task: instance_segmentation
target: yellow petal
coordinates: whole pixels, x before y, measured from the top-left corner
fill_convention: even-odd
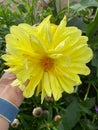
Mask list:
[[[80,45],[87,44],[88,38],[87,36],[81,36],[81,38],[80,36],[78,40],[74,45],[73,43],[74,47],[76,47]]]
[[[52,42],[52,37],[50,27],[50,19],[51,15],[50,15],[44,19],[37,27],[38,31],[38,35],[43,43],[44,46],[48,49],[50,47],[52,46],[50,46]],[[42,34],[43,32],[43,36]],[[46,37],[47,37],[47,38],[46,39]]]
[[[37,86],[42,78],[43,74],[43,71],[41,69],[39,73],[36,69],[36,76],[31,78],[29,83],[24,90],[23,95],[28,98],[32,96],[34,93]]]
[[[33,35],[37,32],[36,28],[30,25],[25,23],[22,23],[18,25],[20,29],[21,27],[27,34],[28,35]]]
[[[8,52],[13,55],[18,48],[24,49],[24,46],[22,46],[22,41],[17,38],[14,34],[8,34],[8,36],[7,34],[5,38],[6,40],[7,45],[6,43],[7,50]]]
[[[30,35],[30,37],[31,47],[34,52],[45,53],[45,49],[46,49],[43,44],[41,40],[37,37],[33,35]]]
[[[67,39],[65,39],[62,41],[56,46],[55,51],[59,52],[64,50],[65,45],[66,47]]]
[[[49,80],[49,76],[47,72],[44,72],[43,78],[42,81],[42,86],[46,92],[47,96],[51,97],[51,88]]]
[[[55,63],[56,63],[56,65],[65,67],[69,67],[71,64],[71,60],[69,56],[64,56],[63,54],[63,56],[57,59]]]
[[[52,91],[53,95],[53,96],[56,102],[62,95],[62,88],[61,88],[59,83],[56,77],[57,76],[52,75],[54,74],[49,73],[49,77]]]
[[[57,46],[60,46],[58,45],[64,42],[65,42],[64,47],[63,49],[62,47],[60,51],[65,51],[65,54],[67,50],[68,52],[68,49],[76,43],[79,39],[81,35],[81,31],[79,29],[75,29],[72,33],[72,31],[67,33],[65,30],[65,33],[60,36],[60,37],[56,39],[55,46],[57,49]]]
[[[89,47],[85,46],[83,47],[82,47],[74,52],[74,55],[72,55],[72,61],[75,62],[87,63],[91,60],[93,56],[93,52],[92,51]]]
[[[55,66],[62,66],[66,67],[70,66],[71,62],[71,60],[69,56],[65,56],[61,54],[51,54],[49,57],[53,59],[54,61]]]
[[[70,67],[69,69],[73,71],[73,73],[78,74],[86,75],[90,74],[90,70],[86,65],[79,63],[73,63]]]
[[[40,23],[38,27],[41,28],[45,23],[46,25],[47,21],[48,23],[51,17],[51,15],[48,16]]]
[[[60,23],[57,28],[53,37],[53,43],[55,44],[57,43],[55,43],[58,38],[58,36],[62,35],[62,32],[64,32],[66,24],[66,16],[65,16]]]
[[[41,104],[42,104],[45,97],[46,96],[47,96],[45,89],[42,87],[42,91],[41,98]]]
[[[25,89],[25,85],[20,81],[17,79],[13,81],[11,85],[15,87],[16,86],[17,86],[23,91]]]
[[[42,90],[42,85],[41,81],[40,81],[37,87],[36,92],[37,97]]]
[[[20,41],[22,45],[23,48],[24,46],[24,48],[29,50],[30,48],[31,50],[31,44],[30,46],[29,42],[30,44],[29,37],[24,30],[17,26],[13,26],[10,28],[10,32],[15,35],[16,35],[18,40],[20,40]]]
[[[11,85],[14,86],[19,86],[20,85],[20,81],[17,79],[13,81]]]
[[[51,35],[54,36],[55,32],[57,28],[57,25],[51,23],[50,26]]]
[[[65,77],[69,79],[70,79],[75,82],[75,85],[80,85],[81,83],[81,81],[78,75],[73,73],[71,69],[70,71],[70,68],[60,67],[56,67],[58,75],[61,76],[63,75]]]
[[[1,57],[6,61],[7,61],[6,65],[10,66],[14,65],[21,66],[22,64],[21,60],[17,57],[10,55],[5,54]]]
[[[58,76],[58,81],[59,81],[61,86],[65,92],[70,93],[72,93],[74,90],[75,82],[72,80],[66,77],[62,76]]]
[[[25,68],[24,70],[20,69],[23,71],[18,72],[16,76],[17,76],[17,77],[22,83],[27,82],[25,81],[29,79],[31,74],[29,73],[32,72],[32,69],[26,70]]]

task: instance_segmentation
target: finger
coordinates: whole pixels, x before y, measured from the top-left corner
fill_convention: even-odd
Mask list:
[[[9,72],[5,72],[7,73],[4,73],[0,80],[0,91],[2,91],[2,89],[3,89],[10,84],[16,79],[16,76],[13,74]]]
[[[16,79],[16,77],[13,73],[9,72],[5,72],[2,77],[1,79]]]

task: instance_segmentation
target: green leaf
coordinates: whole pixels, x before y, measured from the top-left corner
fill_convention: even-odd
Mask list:
[[[98,126],[94,126],[96,125],[91,122],[89,121],[91,120],[85,119],[80,121],[81,124],[84,129],[82,130],[98,130]]]
[[[77,17],[73,17],[69,22],[68,20],[68,26],[75,26],[82,30],[84,32],[86,32],[87,25],[85,24],[81,18]]]
[[[97,48],[94,52],[94,56],[92,60],[92,65],[96,67],[97,69],[97,78],[98,76],[98,50]]]
[[[98,29],[98,9],[97,9],[94,20],[88,25],[87,30],[87,37],[88,35],[91,39],[92,37],[92,36]]]
[[[95,98],[90,98],[86,100],[83,104],[84,106],[90,109],[95,105]]]
[[[23,4],[20,4],[19,3],[18,8],[20,11],[21,12],[26,13],[27,11],[27,10]]]
[[[58,130],[65,130],[63,125],[61,121],[57,127]]]
[[[98,2],[95,0],[81,0],[81,2],[79,3],[74,3],[73,6],[72,4],[70,8],[76,11],[77,12],[78,12],[87,8],[88,7],[98,7]]]
[[[95,98],[90,98],[85,101],[80,103],[80,111],[83,113],[85,113],[89,115],[92,115],[92,113],[90,109],[95,106]]]
[[[83,130],[79,122],[72,130]]]
[[[98,7],[98,2],[95,0],[81,0],[80,4],[86,7],[92,7],[90,6],[97,7]]]
[[[84,113],[90,115],[92,115],[92,113],[89,109],[82,105],[80,105],[80,110],[84,115]]]
[[[63,114],[63,118],[62,116],[63,121],[62,121],[64,128],[64,130],[72,130],[72,129],[80,119],[81,115],[79,109],[79,104],[77,100],[75,98],[69,106],[68,106]]]

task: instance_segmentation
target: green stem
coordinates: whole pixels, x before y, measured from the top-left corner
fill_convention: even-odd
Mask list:
[[[59,9],[61,12],[61,0],[59,0]]]
[[[94,123],[97,117],[97,113],[96,115],[94,115],[92,122],[93,123]]]
[[[96,88],[94,84],[92,84],[97,93],[98,93],[98,89]]]
[[[70,0],[68,0],[68,15],[70,12]]]
[[[91,84],[89,84],[87,90],[86,95],[85,93],[84,101],[87,99],[90,88]]]
[[[95,83],[92,84],[97,94],[97,102],[98,100],[98,90],[94,84]]]

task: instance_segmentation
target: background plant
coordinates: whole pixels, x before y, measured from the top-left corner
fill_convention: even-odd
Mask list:
[[[43,20],[47,15],[52,14],[51,22],[58,24],[65,14],[67,16],[68,24],[68,26],[75,26],[81,29],[84,35],[88,36],[89,38],[88,44],[92,48],[94,55],[94,56],[92,60],[88,65],[89,66],[91,70],[91,74],[90,75],[85,77],[81,75],[81,77],[83,84],[78,87],[76,87],[74,93],[69,95],[70,94],[63,93],[62,97],[59,101],[55,102],[52,98],[46,97],[46,98],[43,103],[44,104],[40,104],[40,94],[37,98],[35,95],[33,97],[29,99],[25,99],[20,109],[20,111],[17,117],[18,120],[19,118],[20,123],[16,130],[29,130],[33,129],[38,130],[97,130],[98,128],[98,0],[82,0],[79,2],[75,2],[71,3],[70,0],[70,7],[68,3],[68,5],[62,7],[62,5],[61,0],[50,0],[47,4],[47,0],[23,0],[19,2],[16,0],[8,0],[6,4],[0,3],[0,56],[5,53],[5,38],[4,40],[5,35],[9,33],[9,29],[11,25],[16,25],[20,23],[27,23],[31,25],[37,24]],[[32,113],[33,109],[37,107],[40,107],[42,110],[42,114],[38,117],[34,116]],[[4,62],[0,57],[0,75],[2,75],[3,71],[6,67],[4,64]],[[11,130],[15,129],[12,127],[10,127],[10,130]],[[59,5],[57,9],[57,1]],[[36,114],[40,114],[39,112]]]

